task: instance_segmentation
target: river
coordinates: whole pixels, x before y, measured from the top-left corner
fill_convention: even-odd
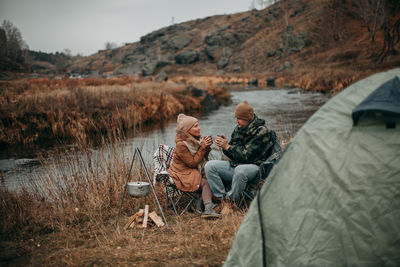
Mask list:
[[[224,134],[229,138],[235,126],[234,110],[236,105],[246,99],[254,108],[256,114],[266,120],[268,127],[274,129],[283,142],[290,139],[316,110],[329,99],[328,95],[317,93],[303,93],[298,89],[270,89],[266,90],[231,91],[232,103],[199,117],[199,123],[202,135],[211,135]],[[60,147],[50,147],[46,153],[46,167],[39,163],[39,158],[43,147],[33,147],[16,151],[7,150],[0,153],[0,186],[5,187],[12,191],[18,190],[28,179],[35,179],[44,173],[46,169],[62,164],[59,153]],[[175,128],[177,123],[171,122],[158,129],[146,132],[136,137],[125,140],[117,145],[124,148],[122,157],[129,158],[135,146],[139,145],[146,162],[151,162],[151,158],[157,146],[162,143],[174,147]],[[101,147],[91,149],[92,165],[99,164],[98,158],[99,154],[105,155],[116,152],[109,144]],[[73,153],[69,152],[68,157],[83,157],[78,150]],[[218,158],[222,154],[215,148],[211,157]],[[80,160],[74,160],[79,164]]]

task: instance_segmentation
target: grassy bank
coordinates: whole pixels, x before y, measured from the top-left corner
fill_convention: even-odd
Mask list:
[[[116,219],[125,182],[129,169],[133,148],[142,144],[125,145],[122,130],[118,130],[115,135],[109,137],[107,149],[99,149],[94,157],[93,146],[81,138],[75,146],[67,147],[68,151],[62,154],[51,154],[51,160],[42,159],[43,171],[38,175],[33,174],[25,179],[20,191],[12,192],[0,188],[0,264],[13,266],[28,265],[74,266],[105,265],[171,266],[186,266],[190,265],[203,266],[220,266],[225,259],[233,242],[236,233],[245,215],[246,210],[239,211],[215,221],[202,220],[195,212],[188,212],[178,217],[167,205],[163,188],[157,183],[156,192],[168,221],[169,227],[158,228],[153,225],[146,229],[137,227],[127,230],[123,228],[129,217],[148,204],[151,210],[161,214],[152,195],[141,198],[126,197],[119,220],[119,227],[115,228]],[[144,172],[136,165],[133,169],[131,180],[144,179]],[[280,136],[281,143],[285,145],[290,139],[285,130],[278,132],[285,132],[285,136]],[[147,166],[152,173],[152,162],[146,162]]]
[[[79,144],[79,151],[72,150],[57,158],[53,158],[51,164],[44,159],[42,163],[46,171],[38,177],[27,177],[26,182],[20,192],[10,192],[1,188],[0,197],[0,212],[1,216],[0,227],[0,265],[18,266],[23,265],[49,265],[53,266],[66,265],[80,266],[95,265],[129,265],[136,264],[140,266],[174,265],[178,266],[197,265],[217,266],[222,264],[227,255],[235,235],[246,211],[238,211],[219,220],[213,221],[203,220],[195,212],[187,212],[182,216],[175,215],[172,209],[167,207],[164,189],[157,183],[156,190],[170,227],[157,228],[154,224],[146,229],[136,227],[127,231],[123,228],[129,217],[147,204],[150,205],[150,210],[161,214],[152,195],[141,198],[126,197],[119,220],[119,228],[115,228],[116,218],[131,158],[125,155],[132,155],[132,147],[117,145],[120,140],[108,140],[111,145],[111,152],[99,151],[97,164],[93,164],[90,148],[83,143]],[[134,166],[131,180],[145,177],[139,166]],[[151,170],[151,162],[146,163]]]
[[[392,63],[382,64],[374,68],[366,61],[364,67],[360,66],[356,69],[352,69],[348,67],[327,65],[325,66],[317,62],[313,65],[305,66],[287,70],[281,73],[262,74],[254,73],[245,73],[234,75],[212,76],[171,76],[171,79],[178,83],[184,82],[189,83],[194,83],[205,84],[214,86],[223,85],[233,86],[236,85],[241,88],[246,88],[250,85],[256,88],[266,88],[271,87],[282,88],[293,87],[300,88],[305,91],[326,93],[331,94],[337,94],[352,84],[375,73],[391,69],[394,67]],[[267,84],[268,78],[274,81],[272,86]]]
[[[115,135],[117,131],[124,131],[131,130],[140,125],[144,125],[168,119],[181,112],[201,111],[201,102],[205,96],[195,96],[186,90],[187,84],[174,82],[156,83],[131,77],[122,77],[110,79],[66,79],[60,80],[43,78],[39,79],[19,80],[0,83],[0,145],[21,144],[33,143],[45,140],[66,140],[70,139],[85,140],[94,136],[104,136]],[[206,89],[219,103],[229,100],[229,94],[214,86],[206,86],[200,89]]]

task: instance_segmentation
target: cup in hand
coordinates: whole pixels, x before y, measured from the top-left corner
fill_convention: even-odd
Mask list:
[[[222,141],[226,138],[222,135],[217,135],[215,139],[215,144],[218,146],[220,146]]]
[[[205,138],[208,144],[211,145],[213,142],[213,138],[210,134],[210,136],[206,136]]]
[[[226,138],[222,135],[217,135],[216,138],[224,139]]]

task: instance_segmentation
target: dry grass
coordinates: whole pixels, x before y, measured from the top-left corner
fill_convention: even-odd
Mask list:
[[[147,204],[161,216],[153,195],[140,198],[125,197],[117,231],[115,224],[121,197],[131,158],[124,155],[132,155],[131,148],[116,145],[118,140],[112,140],[111,151],[105,152],[99,151],[95,162],[90,150],[85,144],[81,144],[78,151],[72,150],[57,158],[51,164],[43,159],[46,172],[29,180],[20,192],[9,192],[3,189],[0,195],[0,247],[5,248],[0,251],[0,261],[6,265],[106,265],[133,265],[145,266],[164,265],[170,266],[203,265],[216,266],[221,265],[227,255],[236,233],[246,212],[238,211],[219,220],[213,221],[204,220],[192,212],[187,212],[182,216],[176,216],[165,202],[165,193],[160,185],[156,185],[156,192],[166,215],[170,227],[158,228],[154,225],[146,229],[140,228],[124,230],[123,226],[131,215]],[[139,167],[135,165],[131,180],[135,180],[139,176],[144,177]]]
[[[124,132],[131,130],[138,126],[161,121],[171,117],[181,112],[200,110],[202,98],[193,96],[183,93],[187,85],[180,83],[156,83],[148,81],[144,81],[129,77],[108,79],[86,79],[78,80],[70,79],[60,80],[38,79],[10,81],[0,84],[0,145],[24,143],[32,143],[45,140],[66,140],[71,139],[86,140],[95,136],[106,136],[115,135],[120,129]],[[220,101],[230,96],[221,89],[211,86],[204,87]]]
[[[153,227],[146,229],[137,228],[119,232],[113,232],[113,224],[92,226],[85,229],[71,229],[67,232],[53,233],[37,239],[27,241],[27,246],[31,246],[32,257],[27,261],[34,265],[77,265],[116,265],[161,266],[220,266],[226,258],[236,233],[244,216],[243,212],[237,212],[216,221],[205,221],[192,214],[187,214],[181,217],[169,216],[170,222],[169,228],[160,228]]]
[[[161,216],[153,195],[141,198],[125,197],[117,230],[115,223],[133,151],[132,146],[123,145],[122,138],[115,135],[106,140],[107,149],[100,149],[94,152],[90,145],[82,139],[74,146],[61,154],[51,155],[51,162],[47,160],[48,156],[42,158],[42,164],[45,171],[27,178],[20,192],[10,192],[2,188],[0,194],[0,248],[0,262],[5,265],[66,265],[71,266],[104,265],[173,266],[185,266],[189,265],[202,266],[220,266],[226,258],[237,231],[245,215],[246,210],[237,211],[216,221],[203,220],[195,212],[187,212],[182,216],[175,215],[172,209],[167,207],[164,190],[159,183],[156,187],[156,192],[168,221],[169,227],[158,228],[154,225],[146,229],[136,227],[128,230],[122,229],[129,217],[147,204]],[[284,123],[280,121],[278,132],[283,148],[290,141],[292,128],[283,130]],[[146,179],[136,160],[130,180]],[[146,162],[151,171],[152,162]],[[85,90],[95,90],[93,86]]]

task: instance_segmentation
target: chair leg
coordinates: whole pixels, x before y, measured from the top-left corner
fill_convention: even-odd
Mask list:
[[[178,214],[175,203],[174,202],[172,197],[170,195],[170,201],[171,199],[172,206],[176,215],[178,215]]]
[[[175,190],[172,189],[168,187],[166,187],[165,190],[166,190],[167,200],[167,206],[169,201],[170,201],[174,211],[177,216],[178,214],[177,210],[174,199],[175,197],[175,192],[176,194]]]
[[[181,191],[171,186],[166,185],[165,187],[167,202],[167,206],[171,201],[171,205],[176,215],[183,215],[189,207],[193,204],[196,197],[187,192]],[[185,195],[190,198],[189,202],[185,205],[184,209],[179,213],[178,208],[178,203],[183,199],[181,198]]]
[[[181,215],[183,215],[185,212],[193,202],[195,199],[194,197],[188,194],[185,195],[188,195],[191,199],[184,209],[180,214]]]
[[[240,200],[238,204],[238,208],[241,208],[243,203],[245,203],[245,197],[243,193],[242,192]]]
[[[179,197],[175,202],[176,205],[181,199],[183,195],[184,194],[180,194]],[[178,193],[177,194],[178,196]]]

